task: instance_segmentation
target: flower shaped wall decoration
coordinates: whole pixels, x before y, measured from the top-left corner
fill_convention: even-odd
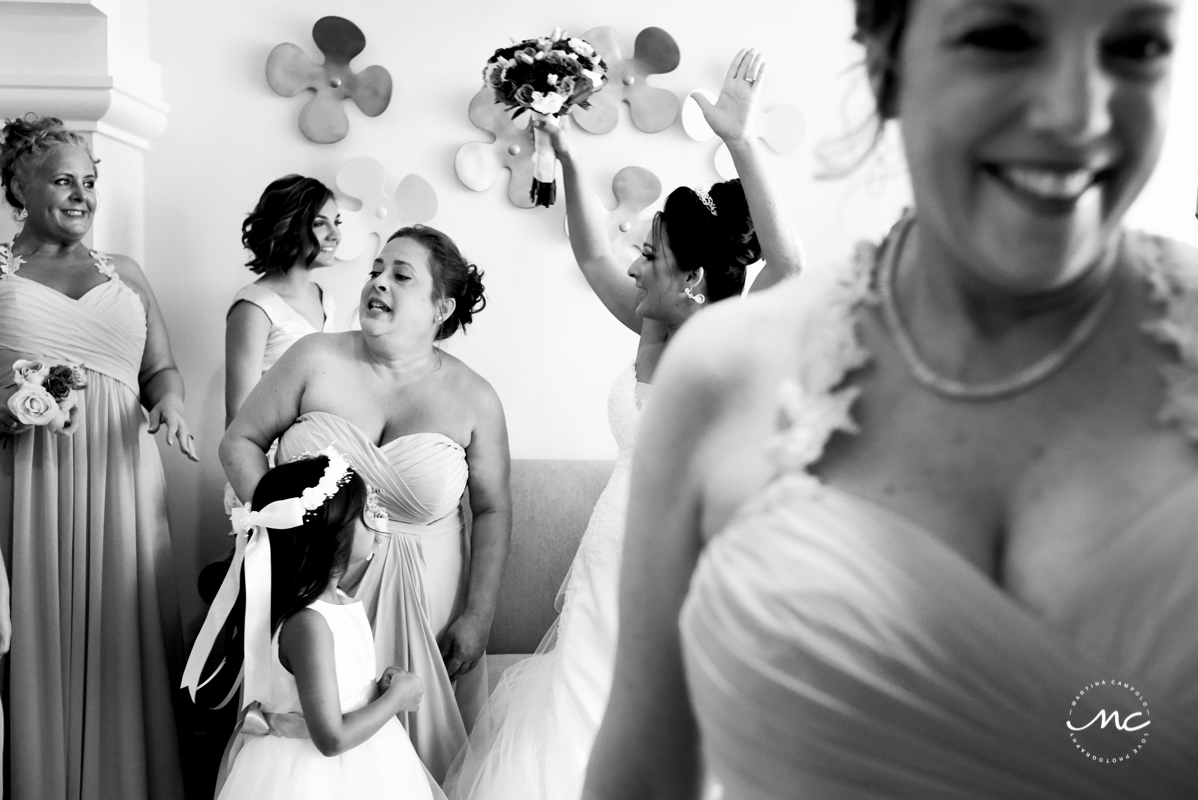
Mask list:
[[[616,200],[616,206],[606,216],[606,227],[609,240],[612,244],[613,252],[621,263],[630,263],[640,252],[643,244],[649,234],[653,215],[644,213],[662,197],[662,185],[660,179],[649,169],[637,166],[627,166],[618,171],[612,181],[612,192]]]
[[[438,207],[438,197],[432,185],[420,175],[409,174],[400,181],[394,192],[386,192],[386,170],[381,162],[371,157],[357,157],[346,162],[339,168],[334,183],[340,195],[359,201],[362,205],[358,210],[343,211],[342,241],[336,253],[337,260],[353,261],[365,252],[371,259],[377,254],[388,237],[404,225],[429,222],[435,215]],[[377,237],[372,249],[367,248],[368,241]]]
[[[377,117],[388,107],[392,92],[392,80],[388,71],[380,66],[370,66],[357,73],[350,67],[350,61],[365,49],[366,39],[360,28],[348,19],[327,15],[316,22],[312,32],[313,40],[326,58],[323,64],[315,64],[298,45],[290,43],[279,44],[271,52],[266,63],[266,78],[272,90],[285,97],[292,97],[310,89],[315,94],[300,112],[299,129],[309,139],[318,143],[332,143],[343,139],[349,131],[349,121],[343,106],[345,100],[352,100],[367,117]]]
[[[492,89],[485,87],[471,99],[468,113],[470,121],[477,127],[493,135],[494,142],[472,142],[462,145],[455,156],[455,171],[462,184],[476,192],[486,191],[492,186],[504,168],[510,170],[508,196],[511,203],[520,208],[531,208],[533,204],[528,189],[533,178],[534,164],[531,155],[533,144],[531,133],[527,127],[528,115],[522,117],[523,127],[514,120],[504,106],[496,101]]]
[[[805,132],[805,118],[800,108],[792,104],[778,104],[766,111],[758,110],[755,122],[758,138],[779,154],[789,154],[797,150],[801,143]],[[688,136],[696,141],[703,142],[717,137],[708,125],[698,104],[688,96],[682,108],[682,125]],[[712,157],[717,174],[726,180],[737,176],[731,157],[722,141]],[[714,103],[717,96],[704,90],[697,90]]]
[[[669,127],[679,114],[679,100],[673,92],[649,85],[647,79],[650,75],[667,73],[676,69],[680,62],[680,51],[674,38],[663,29],[653,27],[645,28],[636,36],[632,58],[622,57],[618,33],[614,28],[604,26],[587,31],[582,38],[591,43],[607,64],[608,80],[603,90],[590,97],[590,108],[576,108],[570,115],[580,127],[593,134],[605,134],[617,127],[620,103],[629,103],[633,125],[646,133],[658,133]]]

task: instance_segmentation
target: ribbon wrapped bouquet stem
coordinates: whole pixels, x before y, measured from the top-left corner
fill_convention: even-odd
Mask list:
[[[514,118],[528,111],[556,125],[561,117],[575,107],[587,107],[590,95],[601,89],[606,79],[606,66],[602,58],[589,43],[576,37],[570,37],[557,28],[551,36],[530,39],[496,50],[484,67],[483,80],[495,92],[496,101],[512,111]],[[538,206],[552,206],[556,196],[556,158],[547,132],[534,128],[534,174],[529,197]]]

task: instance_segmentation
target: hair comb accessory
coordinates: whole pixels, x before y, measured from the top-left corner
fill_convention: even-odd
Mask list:
[[[701,187],[692,189],[698,198],[712,215],[714,217],[718,217],[716,206],[707,189]]]
[[[377,533],[389,533],[389,516],[386,510],[381,504],[379,491],[374,487],[368,485],[367,497],[364,515],[364,520],[368,528]]]
[[[328,459],[328,464],[316,485],[304,489],[299,496],[271,502],[258,512],[248,507],[233,508],[231,515],[235,540],[234,555],[224,581],[216,595],[187,661],[181,686],[189,691],[194,702],[196,692],[215,677],[220,668],[206,679],[201,680],[203,668],[219,634],[233,609],[240,591],[240,576],[244,565],[246,591],[244,630],[244,651],[242,707],[267,699],[270,687],[271,663],[270,603],[271,593],[271,561],[268,529],[285,530],[300,527],[306,514],[319,508],[332,497],[349,478],[350,466],[348,460],[331,445],[317,453],[304,453],[295,460],[323,456]],[[231,691],[225,702],[232,698],[236,691]]]

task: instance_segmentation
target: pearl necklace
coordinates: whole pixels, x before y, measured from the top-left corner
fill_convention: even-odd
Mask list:
[[[999,399],[1025,392],[1061,370],[1093,337],[1113,302],[1115,292],[1104,286],[1101,296],[1079,321],[1062,344],[1036,362],[1006,378],[979,383],[968,383],[940,375],[923,360],[897,306],[895,287],[898,263],[904,241],[913,224],[913,216],[907,214],[899,222],[890,242],[884,244],[879,266],[878,285],[883,318],[911,376],[924,387],[948,399],[979,402]]]

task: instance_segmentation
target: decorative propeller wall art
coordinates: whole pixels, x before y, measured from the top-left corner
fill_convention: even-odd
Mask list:
[[[625,102],[629,105],[633,124],[646,133],[658,133],[668,128],[679,115],[679,100],[673,92],[649,85],[647,79],[650,75],[669,73],[680,64],[680,51],[673,37],[663,29],[652,27],[646,28],[637,35],[632,57],[622,57],[618,32],[613,28],[605,26],[589,30],[582,38],[591,43],[606,62],[608,80],[602,92],[596,93],[590,100],[590,108],[576,108],[570,115],[580,127],[593,134],[605,134],[614,129],[619,121],[619,107]]]
[[[271,52],[266,63],[266,79],[272,90],[285,97],[292,97],[309,90],[315,94],[300,112],[299,125],[301,132],[310,140],[319,143],[332,143],[343,139],[349,131],[349,121],[344,109],[344,101],[352,100],[367,117],[375,117],[383,113],[390,103],[393,82],[388,71],[380,66],[370,66],[357,73],[351,67],[349,62],[365,49],[366,37],[359,27],[349,20],[332,15],[318,19],[313,28],[312,35],[316,45],[325,56],[324,64],[315,64],[298,45],[290,43],[279,44]]]
[[[527,127],[529,114],[515,121],[502,104],[496,102],[493,91],[485,87],[471,99],[468,113],[470,121],[477,127],[493,135],[494,142],[472,142],[462,145],[455,156],[455,171],[462,184],[476,192],[486,191],[493,185],[504,168],[510,170],[508,196],[511,203],[520,208],[531,208],[534,204],[529,194],[534,168],[532,156],[533,143],[531,132]]]
[[[637,166],[627,166],[618,171],[612,179],[612,191],[617,205],[606,216],[606,228],[613,252],[620,261],[630,263],[640,251],[650,232],[653,215],[645,212],[662,197],[662,185],[660,179],[649,169]],[[565,230],[569,236],[568,223]]]
[[[377,254],[388,237],[404,225],[429,222],[435,215],[438,207],[438,197],[432,185],[419,175],[409,174],[400,181],[394,192],[388,192],[386,170],[381,162],[371,157],[358,157],[345,162],[337,172],[334,183],[340,195],[358,201],[362,206],[355,210],[342,210],[342,241],[336,253],[337,260],[352,261],[365,254],[372,258]],[[367,245],[373,241],[373,250]]]
[[[797,150],[802,141],[805,130],[805,118],[800,108],[792,104],[777,104],[767,111],[759,110],[755,123],[758,137],[779,154],[790,154]],[[708,125],[698,104],[688,96],[682,107],[682,125],[688,136],[696,141],[703,142],[716,138],[716,134]],[[725,180],[735,178],[737,174],[726,146],[721,142],[713,156],[715,171]],[[717,96],[705,90],[697,90],[714,103]]]

